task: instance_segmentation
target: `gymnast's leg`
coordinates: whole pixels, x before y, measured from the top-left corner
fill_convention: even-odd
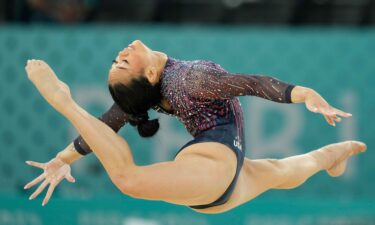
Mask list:
[[[241,199],[240,204],[248,201],[254,198],[260,194],[270,189],[291,189],[299,186],[305,182],[309,177],[322,170],[326,170],[329,175],[334,177],[342,175],[345,171],[347,162],[350,156],[365,151],[367,147],[364,143],[355,141],[346,141],[325,146],[317,150],[304,154],[290,157],[278,160],[274,159],[267,159],[255,160],[245,159],[244,167],[241,172],[243,177],[242,182],[245,187]]]
[[[52,70],[45,62],[37,60],[30,60],[26,67],[29,78],[48,102],[58,111],[71,121],[91,148],[106,170],[114,184],[124,193],[134,197],[153,200],[160,200],[183,205],[198,205],[212,203],[223,193],[233,179],[236,169],[236,157],[232,151],[228,150],[226,146],[216,143],[206,143],[191,145],[181,152],[175,161],[162,163],[146,166],[139,166],[135,165],[130,149],[126,141],[118,135],[110,128],[99,120],[89,114],[76,104],[71,97],[69,89],[64,83],[59,80]]]

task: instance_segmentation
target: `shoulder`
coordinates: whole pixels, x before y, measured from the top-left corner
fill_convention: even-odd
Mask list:
[[[195,60],[197,61],[193,61],[191,68],[191,72],[196,75],[220,75],[227,72],[221,65],[212,61],[206,60]]]
[[[211,61],[205,60],[197,60],[192,62],[191,67],[188,74],[186,74],[186,79],[196,82],[201,82],[211,78],[218,78],[223,75],[227,73],[220,65]]]

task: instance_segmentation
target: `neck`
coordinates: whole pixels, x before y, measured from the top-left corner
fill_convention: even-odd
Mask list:
[[[166,63],[168,59],[168,56],[164,53],[155,51],[156,62],[157,68],[158,79],[160,80],[160,78],[164,70]]]
[[[157,72],[158,78],[159,82],[161,77],[161,76],[163,72],[168,59],[168,56],[164,53],[155,51],[155,54],[157,62],[157,68],[158,74]],[[171,113],[172,109],[170,105],[166,99],[162,98],[162,99],[158,105],[166,111]]]

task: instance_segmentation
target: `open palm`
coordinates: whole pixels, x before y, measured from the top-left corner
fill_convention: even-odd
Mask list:
[[[40,185],[35,191],[29,198],[30,200],[36,197],[45,189],[48,184],[49,186],[47,193],[43,201],[42,205],[44,206],[49,200],[56,186],[65,178],[70,182],[74,183],[75,181],[71,174],[71,170],[70,165],[65,163],[58,158],[54,158],[48,162],[44,163],[40,163],[31,161],[25,161],[28,165],[36,167],[43,169],[43,173],[32,181],[25,185],[24,190],[32,187],[38,183],[43,181]]]

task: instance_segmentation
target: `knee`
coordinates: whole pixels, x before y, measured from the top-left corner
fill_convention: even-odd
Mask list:
[[[132,173],[127,173],[129,174],[118,174],[120,175],[114,177],[112,180],[116,187],[124,194],[134,198],[141,198],[141,195],[139,185],[139,178]]]

